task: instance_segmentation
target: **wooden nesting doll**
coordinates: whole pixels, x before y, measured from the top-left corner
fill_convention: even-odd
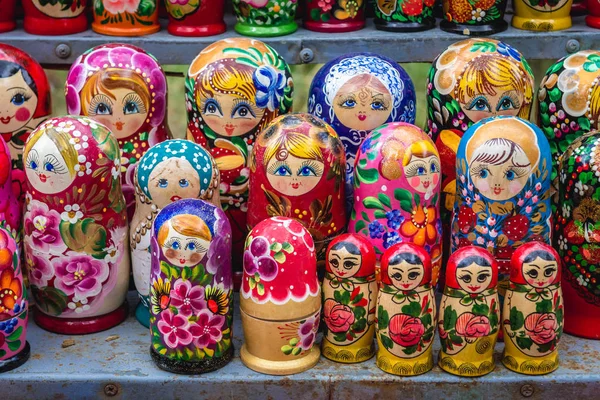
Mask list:
[[[213,371],[226,365],[233,357],[232,329],[233,309],[233,286],[231,264],[231,229],[227,218],[221,209],[213,204],[200,199],[185,199],[166,205],[156,217],[152,229],[152,259],[150,291],[150,306],[151,356],[159,368],[175,373],[198,374]]]
[[[14,30],[16,26],[15,12],[17,0],[3,0],[2,3],[2,9],[3,13],[0,17],[0,33],[7,32]]]
[[[24,19],[23,23],[24,29],[27,33],[37,35],[66,35],[73,34],[85,31],[89,25],[85,12],[87,3],[91,0],[58,0],[54,1],[40,0],[22,0],[22,4],[24,9]]]
[[[502,362],[509,370],[529,375],[540,375],[549,373],[557,369],[559,364],[558,344],[562,334],[564,310],[561,286],[561,261],[556,251],[548,245],[537,242],[529,242],[518,248],[512,256],[510,272],[510,286],[505,297],[502,315],[505,347]]]
[[[512,19],[512,26],[521,29],[533,31],[556,31],[570,28],[572,24],[570,13],[573,0],[543,0],[539,1],[523,0],[513,0],[514,15]]]
[[[464,135],[458,148],[456,166],[456,193],[452,224],[452,250],[471,245],[486,248],[498,261],[501,277],[498,289],[502,297],[507,288],[511,257],[514,251],[525,242],[536,241],[551,244],[551,183],[550,179],[551,157],[548,141],[538,127],[518,117],[497,117],[483,120],[472,126]]]
[[[271,47],[257,40],[242,38],[231,38],[216,42],[204,49],[190,65],[185,83],[188,120],[187,138],[209,149],[216,162],[220,172],[220,187],[222,207],[228,216],[232,227],[234,256],[233,261],[234,271],[241,272],[243,247],[247,232],[246,219],[249,177],[248,160],[258,134],[277,116],[291,111],[293,88],[291,73],[289,67],[282,57]]]
[[[306,29],[319,32],[332,33],[348,32],[362,29],[365,25],[366,21],[365,8],[368,1],[362,0],[345,0],[313,1],[311,0],[304,3],[303,25]]]
[[[375,17],[374,22],[376,29],[381,30],[395,32],[416,32],[431,29],[435,27],[434,7],[436,0],[414,0],[410,1],[386,0],[372,0],[372,5]]]
[[[377,283],[375,277],[375,267],[376,259],[373,247],[369,241],[360,235],[352,234],[343,234],[332,240],[327,250],[326,259],[326,272],[322,287],[323,295],[323,319],[327,328],[324,334],[322,342],[322,352],[325,357],[331,360],[344,363],[353,363],[360,362],[370,359],[374,354],[375,312],[377,296]]]
[[[241,361],[250,369],[270,375],[287,375],[301,372],[311,368],[318,362],[320,355],[319,347],[314,345],[320,321],[321,301],[321,290],[317,275],[315,246],[311,234],[303,225],[294,219],[283,217],[272,217],[261,222],[251,230],[246,241],[244,256],[244,268],[242,284],[240,291],[240,310],[245,340],[240,352]]]
[[[19,249],[10,231],[6,229],[3,220],[0,224],[0,373],[15,369],[27,361],[30,355],[30,346],[26,339],[27,334],[28,308],[27,291],[24,281],[23,271],[21,267]]]
[[[399,243],[387,249],[381,258],[380,289],[377,301],[377,339],[378,343],[377,366],[385,372],[402,376],[414,376],[429,372],[433,367],[433,341],[435,332],[436,308],[434,292],[431,282],[432,267],[429,255],[423,248],[412,243]]]
[[[458,250],[451,255],[447,265],[445,286],[440,305],[438,321],[438,331],[441,343],[441,348],[438,361],[439,366],[445,371],[455,375],[473,377],[486,375],[495,369],[494,350],[499,330],[499,314],[498,297],[496,288],[498,272],[498,264],[486,249],[474,246],[469,246]]]
[[[410,242],[423,247],[432,259],[432,285],[436,286],[441,263],[442,246],[441,237],[442,233],[439,209],[440,187],[440,159],[433,141],[420,129],[413,125],[400,122],[384,124],[370,133],[360,147],[355,164],[354,179],[354,204],[348,227],[348,233],[361,233],[374,245],[378,260],[386,249],[397,243]]]
[[[295,20],[298,3],[297,1],[283,0],[233,0],[233,10],[237,20],[235,30],[242,35],[264,37],[280,36],[290,34],[296,31],[298,27]],[[341,2],[348,3],[350,2],[355,3],[362,0],[341,0]]]
[[[391,59],[371,53],[351,53],[330,61],[319,70],[312,81],[308,101],[308,112],[322,119],[333,127],[344,145],[346,157],[346,211],[351,212],[353,201],[353,179],[354,163],[359,146],[371,131],[385,123],[398,121],[410,123],[414,123],[416,115],[416,97],[413,84],[409,76],[402,67]]]
[[[344,205],[344,182],[345,160],[342,144],[334,130],[320,119],[308,114],[292,114],[282,116],[273,121],[259,136],[251,154],[248,209],[248,217],[247,222],[250,229],[268,217],[279,216],[293,218],[302,223],[313,236],[318,260],[324,260],[327,247],[331,239],[345,231],[346,215]]]
[[[142,157],[136,169],[134,177],[136,192],[136,208],[131,223],[130,239],[131,257],[134,281],[141,301],[136,310],[136,316],[139,322],[148,327],[149,322],[149,300],[151,260],[150,246],[151,242],[151,228],[156,216],[162,208],[173,202],[187,198],[197,198],[211,202],[220,208],[219,189],[219,172],[213,159],[207,150],[197,144],[187,140],[174,139],[160,143],[150,148]]]
[[[19,251],[22,251],[21,243],[22,235],[22,211],[18,200],[14,192],[13,183],[13,171],[11,163],[11,156],[8,145],[0,137],[0,223],[5,229],[11,233],[12,237],[16,242],[16,245]]]
[[[158,3],[163,0],[143,0],[125,1],[103,0],[93,0],[93,15],[92,30],[103,35],[118,36],[142,36],[158,32],[160,28],[158,21]]]
[[[562,262],[562,288],[565,299],[565,318],[564,331],[570,334],[591,339],[600,340],[600,180],[600,132],[591,132],[574,141],[562,156],[558,170],[559,180],[558,198],[562,199],[554,215],[555,222],[553,240]]]
[[[504,20],[504,15],[508,0],[478,0],[474,1],[464,0],[442,0],[444,15],[444,19],[440,24],[441,29],[448,32],[470,36],[485,36],[505,31],[508,27],[508,23]]]
[[[160,65],[154,57],[140,48],[130,45],[113,43],[95,47],[87,51],[74,62],[68,74],[66,84],[66,106],[69,114],[87,116],[103,124],[110,129],[117,139],[121,150],[122,186],[126,201],[129,220],[131,221],[135,207],[135,191],[133,179],[136,164],[150,147],[171,137],[166,118],[167,100],[167,84],[166,77]]]
[[[193,37],[217,35],[226,32],[226,25],[223,19],[225,8],[225,0],[213,0],[209,1],[195,0],[164,0],[169,18],[168,32],[172,35]]]
[[[129,279],[129,256],[128,225],[120,179],[120,158],[117,140],[106,127],[86,117],[67,116],[48,120],[31,133],[25,144],[24,157],[27,185],[24,221],[24,244],[30,284],[37,308],[34,318],[38,325],[49,331],[66,334],[83,334],[96,332],[111,328],[124,320],[128,311],[125,300]]]

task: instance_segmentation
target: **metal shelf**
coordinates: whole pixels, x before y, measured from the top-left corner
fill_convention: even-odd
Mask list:
[[[292,399],[451,398],[560,398],[597,399],[600,388],[600,341],[585,340],[565,335],[560,342],[561,367],[550,375],[534,377],[517,374],[504,368],[499,361],[503,344],[496,346],[497,365],[495,371],[483,378],[459,378],[441,371],[437,366],[430,372],[418,377],[407,378],[388,375],[376,367],[374,358],[363,363],[350,365],[333,363],[322,357],[317,366],[307,372],[286,377],[276,377],[258,374],[246,368],[240,361],[239,354],[243,335],[238,311],[234,320],[234,332],[235,358],[225,367],[215,372],[199,376],[176,375],[159,370],[153,363],[149,353],[150,339],[148,331],[133,318],[133,306],[137,301],[131,292],[130,300],[132,314],[124,323],[108,331],[86,336],[63,336],[42,331],[31,320],[27,337],[32,349],[31,359],[20,368],[0,375],[2,400],[51,398],[84,399],[108,398],[105,394],[111,394],[120,399],[157,398],[197,398]],[[65,339],[75,339],[76,345],[64,349],[60,346]],[[439,345],[436,336],[434,351],[437,359]],[[118,339],[107,342],[105,338],[118,334]]]

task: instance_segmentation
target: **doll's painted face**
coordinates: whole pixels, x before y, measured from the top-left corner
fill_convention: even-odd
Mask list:
[[[522,268],[523,276],[528,284],[536,288],[541,289],[547,287],[556,279],[558,272],[558,265],[556,261],[549,261],[545,260],[538,256],[534,261],[523,263]]]
[[[34,189],[42,193],[49,194],[53,194],[61,192],[69,187],[75,178],[71,173],[63,156],[60,152],[56,145],[47,134],[42,134],[41,136],[30,150],[25,161],[25,169],[27,177]]]
[[[169,262],[173,265],[181,268],[186,267],[191,267],[195,266],[202,261],[208,250],[210,244],[207,240],[197,237],[188,236],[177,232],[172,226],[169,226],[168,234],[161,246],[163,253]]]
[[[340,278],[348,278],[354,276],[359,270],[361,266],[362,258],[361,254],[353,254],[345,247],[337,249],[331,249],[329,252],[328,259],[329,265],[333,274]]]
[[[440,177],[440,161],[436,154],[428,157],[422,158],[413,156],[408,164],[404,168],[406,178],[412,188],[421,193],[425,193],[437,187]]]
[[[388,265],[388,275],[394,287],[403,291],[408,291],[416,289],[422,281],[424,276],[424,268],[421,263],[411,264],[404,260],[400,261],[402,262]]]
[[[102,90],[92,98],[88,107],[87,115],[107,126],[118,139],[126,138],[137,132],[142,126],[148,115],[148,110],[146,105],[138,93],[128,88],[117,88],[104,92]]]
[[[295,156],[288,152],[285,157],[272,157],[267,164],[267,179],[274,189],[283,194],[289,196],[298,196],[306,194],[317,186],[324,172],[324,163],[315,159],[303,159]]]
[[[483,266],[473,262],[470,265],[456,269],[456,278],[459,285],[466,292],[474,294],[479,294],[486,290],[492,281],[493,278],[492,273],[493,271],[491,267],[487,266]]]
[[[361,74],[352,78],[341,87],[336,94],[333,101],[333,108],[338,119],[342,124],[352,129],[364,131],[370,131],[385,123],[391,114],[392,102],[392,98],[388,89],[382,84],[380,80],[369,74]]]
[[[265,109],[257,107],[255,103],[241,97],[216,92],[210,96],[201,94],[200,112],[207,125],[214,131],[222,136],[230,137],[243,135],[255,129],[260,122],[264,115]]]
[[[157,207],[162,209],[167,205],[178,200],[186,198],[197,198],[200,192],[200,179],[198,173],[192,166],[188,160],[177,158],[170,158],[157,164],[149,175],[148,190],[153,201]]]
[[[487,93],[478,93],[471,97],[464,98],[464,101],[459,101],[462,110],[471,121],[477,122],[485,118],[502,115],[513,116],[517,115],[524,100],[524,95],[515,90],[509,90],[503,91],[496,89],[497,94]]]
[[[37,96],[25,81],[21,71],[9,77],[0,78],[0,133],[13,132],[18,130],[25,126],[31,119],[37,106],[38,100]]]

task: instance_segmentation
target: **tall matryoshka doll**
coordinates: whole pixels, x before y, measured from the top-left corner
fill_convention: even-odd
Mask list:
[[[140,48],[131,45],[111,43],[92,48],[79,57],[70,68],[66,83],[66,105],[69,114],[87,116],[105,125],[117,138],[121,153],[122,186],[126,201],[128,217],[132,218],[135,206],[135,192],[133,178],[135,166],[139,160],[150,147],[171,137],[166,118],[167,100],[167,83],[165,74],[160,65],[154,57]]]
[[[308,112],[322,119],[332,126],[344,144],[346,156],[346,184],[347,212],[351,210],[352,204],[354,160],[359,147],[367,135],[374,129],[385,123],[400,121],[414,124],[416,112],[416,97],[413,83],[403,68],[391,59],[371,53],[351,53],[333,60],[323,66],[316,74],[311,85],[308,102]]]
[[[0,137],[0,223],[5,229],[9,231],[16,242],[18,250],[22,251],[21,245],[22,231],[22,211],[18,200],[14,191],[13,180],[13,169],[11,163],[11,156],[8,145]]]
[[[553,240],[562,262],[562,288],[565,299],[565,332],[587,338],[600,340],[600,190],[600,132],[593,131],[574,141],[561,157],[559,168],[559,185],[558,198],[562,199],[554,215],[555,224]]]
[[[442,244],[442,230],[439,209],[440,185],[441,176],[439,154],[433,142],[421,129],[413,125],[399,122],[384,125],[372,131],[364,141],[357,155],[354,174],[354,204],[348,227],[349,233],[359,233],[368,238],[374,246],[378,260],[386,249],[397,243],[410,242],[423,247],[431,257],[432,266],[432,286],[436,285],[441,264]]]
[[[346,215],[344,205],[344,181],[345,159],[342,143],[334,130],[320,119],[308,114],[292,114],[278,117],[259,136],[251,154],[250,167],[250,183],[247,224],[250,229],[265,219],[275,216],[294,218],[303,224],[313,236],[318,260],[324,260],[327,247],[331,239],[345,231]]]
[[[188,113],[188,124],[187,137],[208,149],[215,159],[221,175],[221,200],[223,209],[229,217],[233,233],[234,270],[240,273],[242,264],[241,256],[247,231],[246,218],[248,203],[249,168],[248,161],[258,134],[276,117],[291,111],[292,105],[293,83],[289,67],[283,58],[270,46],[257,40],[242,38],[229,38],[214,43],[204,49],[190,65],[186,80],[186,101]]]
[[[458,250],[450,256],[446,269],[445,286],[439,310],[438,328],[441,345],[438,363],[443,370],[455,375],[471,377],[486,375],[495,369],[494,350],[499,330],[499,310],[497,290],[498,264],[488,251],[479,247],[469,246]]]
[[[200,199],[184,199],[168,205],[159,212],[152,227],[152,262],[150,284],[150,307],[151,356],[159,368],[172,372],[187,374],[197,374],[215,370],[227,364],[233,357],[232,329],[233,311],[233,286],[231,264],[231,230],[229,222],[220,207]]]
[[[172,139],[158,144],[149,149],[140,160],[134,175],[136,194],[136,206],[134,215],[131,222],[130,240],[133,275],[141,301],[136,310],[136,316],[139,322],[148,327],[149,316],[148,311],[149,304],[148,297],[150,286],[149,282],[151,265],[150,241],[152,225],[158,213],[166,206],[181,199],[190,198],[197,198],[211,202],[220,208],[219,190],[219,172],[213,159],[209,152],[201,146],[188,140]]]
[[[550,190],[551,156],[548,142],[540,129],[531,123],[517,117],[498,117],[483,120],[472,126],[464,135],[458,148],[456,166],[456,193],[452,224],[452,249],[473,245],[485,248],[495,257],[499,265],[501,277],[499,285],[499,291],[502,296],[507,287],[511,256],[516,249],[530,240],[551,244],[551,215]]]
[[[24,221],[24,245],[31,289],[35,300],[36,310],[34,317],[37,324],[49,331],[66,334],[81,334],[97,332],[110,328],[125,320],[128,310],[125,300],[129,279],[128,225],[120,178],[120,160],[118,143],[108,128],[86,117],[70,116],[50,119],[33,131],[25,144],[24,157],[27,185]]]

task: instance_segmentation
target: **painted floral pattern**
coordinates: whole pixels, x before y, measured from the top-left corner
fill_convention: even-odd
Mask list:
[[[375,13],[375,17],[379,20],[389,22],[401,22],[399,23],[413,22],[427,24],[435,24],[435,19],[433,15],[433,7],[435,3],[435,0],[375,0],[375,5],[374,9]]]
[[[281,338],[289,342],[281,347],[281,352],[287,356],[299,356],[312,349],[316,338],[320,320],[320,312],[317,312],[316,314],[304,320],[296,322],[284,324],[278,327]]]
[[[507,2],[506,0],[479,0],[475,1],[463,0],[443,0],[443,6],[446,20],[457,23],[471,25],[479,25],[496,21],[503,18]]]
[[[276,26],[294,22],[297,6],[297,0],[233,0],[234,11],[238,21],[242,23],[250,23],[262,26],[267,26],[272,25]]]
[[[364,18],[364,10],[366,2],[362,0],[307,0],[307,9],[310,21],[325,22],[345,21],[354,19],[359,20]]]
[[[94,11],[96,16],[100,18],[100,24],[116,24],[129,23],[132,27],[137,24],[144,25],[150,25],[154,24],[153,15],[157,10],[157,5],[156,0],[94,0]]]

